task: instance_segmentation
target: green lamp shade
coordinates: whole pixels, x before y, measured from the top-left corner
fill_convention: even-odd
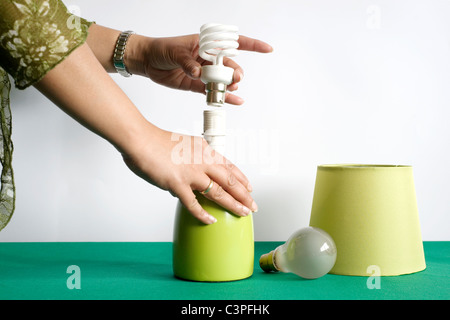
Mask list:
[[[406,274],[420,271],[426,268],[418,214],[417,204],[412,166],[378,165],[318,165],[310,222],[310,226],[320,228],[329,233],[336,243],[337,251],[337,257],[336,262],[330,273],[344,275],[369,276],[369,267],[374,266],[379,267],[380,275],[385,276]]]
[[[173,244],[173,267],[174,275],[178,278],[194,281],[214,282],[239,280],[250,277],[253,273],[254,253],[253,216],[240,217],[228,212],[210,200],[198,194],[197,198],[204,209],[218,220],[215,224],[206,225],[194,218],[184,206],[179,202],[176,211]]]

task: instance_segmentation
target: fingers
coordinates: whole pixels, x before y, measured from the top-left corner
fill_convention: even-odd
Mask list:
[[[233,60],[225,57],[223,62],[225,66],[230,67],[234,69],[233,78],[233,83],[237,83],[241,81],[243,78],[244,73],[242,68],[241,68],[239,64],[238,64]]]
[[[225,100],[226,103],[236,105],[242,105],[245,101],[240,97],[230,93],[226,93]]]
[[[233,164],[227,159],[210,147],[206,140],[202,139],[201,148],[196,148],[201,151],[201,162],[194,163],[190,162],[186,163],[181,167],[175,167],[175,171],[171,176],[167,189],[174,195],[178,197],[181,202],[194,217],[206,224],[216,223],[216,219],[203,208],[195,196],[200,196],[196,191],[201,192],[203,196],[216,203],[231,213],[241,216],[246,216],[253,212],[257,212],[258,208],[250,193],[252,188],[247,177]]]
[[[247,177],[233,164],[228,160],[226,158],[224,166],[226,167],[228,171],[235,175],[238,180],[240,181],[243,186],[245,186],[248,192],[253,192],[252,187]]]
[[[239,50],[252,51],[262,53],[269,53],[273,51],[273,47],[268,44],[260,40],[255,39],[248,37],[240,35],[238,40],[239,44]]]
[[[238,40],[239,44],[239,50],[252,51],[262,53],[269,53],[273,51],[273,48],[268,44],[262,41],[244,36],[240,35]],[[224,59],[224,65],[228,66],[236,70],[233,75],[233,83],[239,83],[243,78],[244,73],[243,70],[237,63],[230,59]],[[228,89],[232,92],[234,90]]]
[[[240,216],[245,216],[249,215],[252,211],[248,206],[244,205],[239,201],[237,200],[226,191],[223,188],[219,183],[215,182],[212,187],[208,192],[204,194],[205,197],[213,201],[228,211]]]
[[[233,74],[233,83],[227,86],[227,91],[236,91],[238,88],[238,84],[243,78],[243,70],[234,60],[227,58],[228,59],[224,59],[224,64],[225,66],[233,68],[235,70]],[[244,101],[243,99],[235,95],[228,92],[227,93],[225,98],[225,102],[230,104],[237,105],[241,105],[245,102]]]
[[[217,220],[206,211],[202,207],[198,201],[195,195],[189,186],[184,186],[179,189],[176,193],[178,197],[181,202],[195,218],[206,224],[214,224]]]
[[[205,196],[219,204],[225,208],[238,215],[245,216],[252,212],[256,212],[258,208],[250,193],[252,188],[246,176],[235,166],[224,158],[226,162],[224,164],[220,165],[209,166],[205,172],[215,183],[213,187]]]
[[[249,184],[247,179],[235,166],[231,165],[227,167],[222,167],[222,174],[217,174],[217,183],[205,175],[201,178],[201,182],[193,184],[192,188],[203,193],[203,196],[213,201],[230,212],[240,216],[246,216],[253,212],[257,212],[257,207],[254,201],[249,194]],[[205,224],[212,224],[218,221],[204,209],[203,209],[191,188],[186,185],[178,188],[174,193],[193,216]]]

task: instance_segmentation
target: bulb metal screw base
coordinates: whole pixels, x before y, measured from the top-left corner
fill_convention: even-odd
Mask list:
[[[274,256],[275,250],[273,250],[270,252],[262,255],[259,260],[259,264],[262,270],[266,272],[275,272],[279,271],[276,267],[274,260]]]
[[[206,101],[209,106],[222,107],[225,102],[225,97],[227,86],[226,84],[215,82],[208,82],[205,87],[206,97]]]

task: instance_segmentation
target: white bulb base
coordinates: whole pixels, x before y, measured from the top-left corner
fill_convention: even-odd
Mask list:
[[[233,68],[220,65],[206,65],[202,67],[201,77],[201,81],[206,84],[210,82],[222,83],[228,85],[232,83],[234,70]]]

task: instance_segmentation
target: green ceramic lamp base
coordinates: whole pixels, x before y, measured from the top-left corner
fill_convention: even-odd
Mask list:
[[[173,269],[175,277],[192,281],[219,282],[241,280],[249,277],[253,274],[254,252],[253,223],[252,215],[245,217],[240,217],[228,212],[213,202],[198,194],[198,199],[203,208],[217,219],[216,223],[209,225],[205,225],[192,216],[182,204],[178,203],[175,220],[173,246]]]

